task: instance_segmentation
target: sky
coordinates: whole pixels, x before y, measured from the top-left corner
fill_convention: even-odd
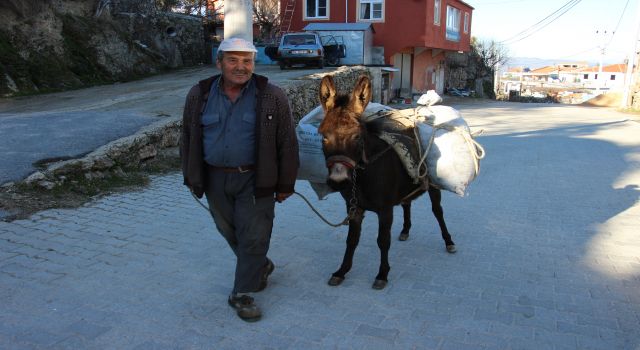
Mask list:
[[[597,63],[601,54],[599,47],[605,47],[604,63],[623,63],[630,53],[634,40],[637,36],[640,0],[464,0],[474,8],[472,19],[471,34],[481,40],[493,40],[503,43],[510,57],[528,57],[563,60],[587,61],[591,63]],[[519,36],[517,35],[539,22],[548,23],[555,15],[548,19],[544,19],[567,3],[575,5],[565,13],[539,31],[528,31]],[[525,38],[526,34],[532,34]]]

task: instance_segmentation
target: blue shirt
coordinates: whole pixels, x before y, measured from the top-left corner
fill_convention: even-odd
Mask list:
[[[213,82],[205,109],[202,117],[204,158],[208,164],[221,167],[234,167],[254,164],[255,158],[256,86],[253,76],[241,92],[234,104],[223,92],[220,78]]]

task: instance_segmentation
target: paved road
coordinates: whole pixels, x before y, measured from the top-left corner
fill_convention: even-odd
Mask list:
[[[143,127],[163,117],[177,117],[181,115],[185,97],[189,89],[195,82],[217,72],[213,66],[204,66],[184,69],[170,73],[130,82],[92,87],[84,89],[41,95],[9,99],[0,98],[0,153],[2,157],[0,163],[0,185],[12,181],[20,181],[36,170],[34,163],[43,160],[78,157],[119,138],[133,134]],[[275,65],[261,65],[256,68],[257,73],[268,75],[275,84],[321,71],[317,69],[294,69],[282,71]]]
[[[413,234],[408,242],[392,242],[390,283],[382,292],[370,288],[379,265],[375,215],[368,215],[353,267],[342,287],[329,287],[325,282],[342,260],[346,228],[333,229],[320,222],[297,196],[278,206],[270,257],[277,263],[268,288],[256,297],[264,312],[263,320],[254,324],[243,323],[226,304],[234,269],[233,257],[206,214],[183,189],[179,173],[154,178],[148,189],[104,197],[77,209],[43,211],[27,219],[0,225],[0,349],[391,349],[640,349],[640,201],[640,125],[611,110],[564,106],[490,103],[459,105],[473,128],[486,130],[479,140],[487,150],[480,175],[465,198],[446,193],[443,202],[446,219],[460,252],[447,255],[425,198],[415,203]],[[324,201],[313,200],[328,217],[342,219],[344,206],[337,196]],[[308,184],[298,182],[298,190],[313,198]],[[397,210],[394,235],[401,226]]]

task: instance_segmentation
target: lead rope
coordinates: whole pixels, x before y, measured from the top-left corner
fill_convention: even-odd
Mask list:
[[[342,222],[338,223],[335,224],[330,222],[315,208],[305,196],[297,192],[293,193],[297,195],[303,199],[314,213],[324,222],[328,225],[334,227],[338,227],[344,225],[348,225],[349,220],[351,216],[347,216]]]
[[[323,221],[330,226],[334,227],[338,227],[344,225],[348,225],[349,220],[351,216],[351,209],[350,213],[342,222],[334,224],[328,221],[311,203],[306,197],[298,192],[293,193],[297,195],[303,199],[314,213]],[[192,191],[191,194],[198,204],[208,212],[211,210],[204,204],[202,202]]]

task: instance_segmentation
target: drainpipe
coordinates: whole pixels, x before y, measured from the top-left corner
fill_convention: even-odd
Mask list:
[[[345,0],[345,23],[348,23],[348,0]]]

